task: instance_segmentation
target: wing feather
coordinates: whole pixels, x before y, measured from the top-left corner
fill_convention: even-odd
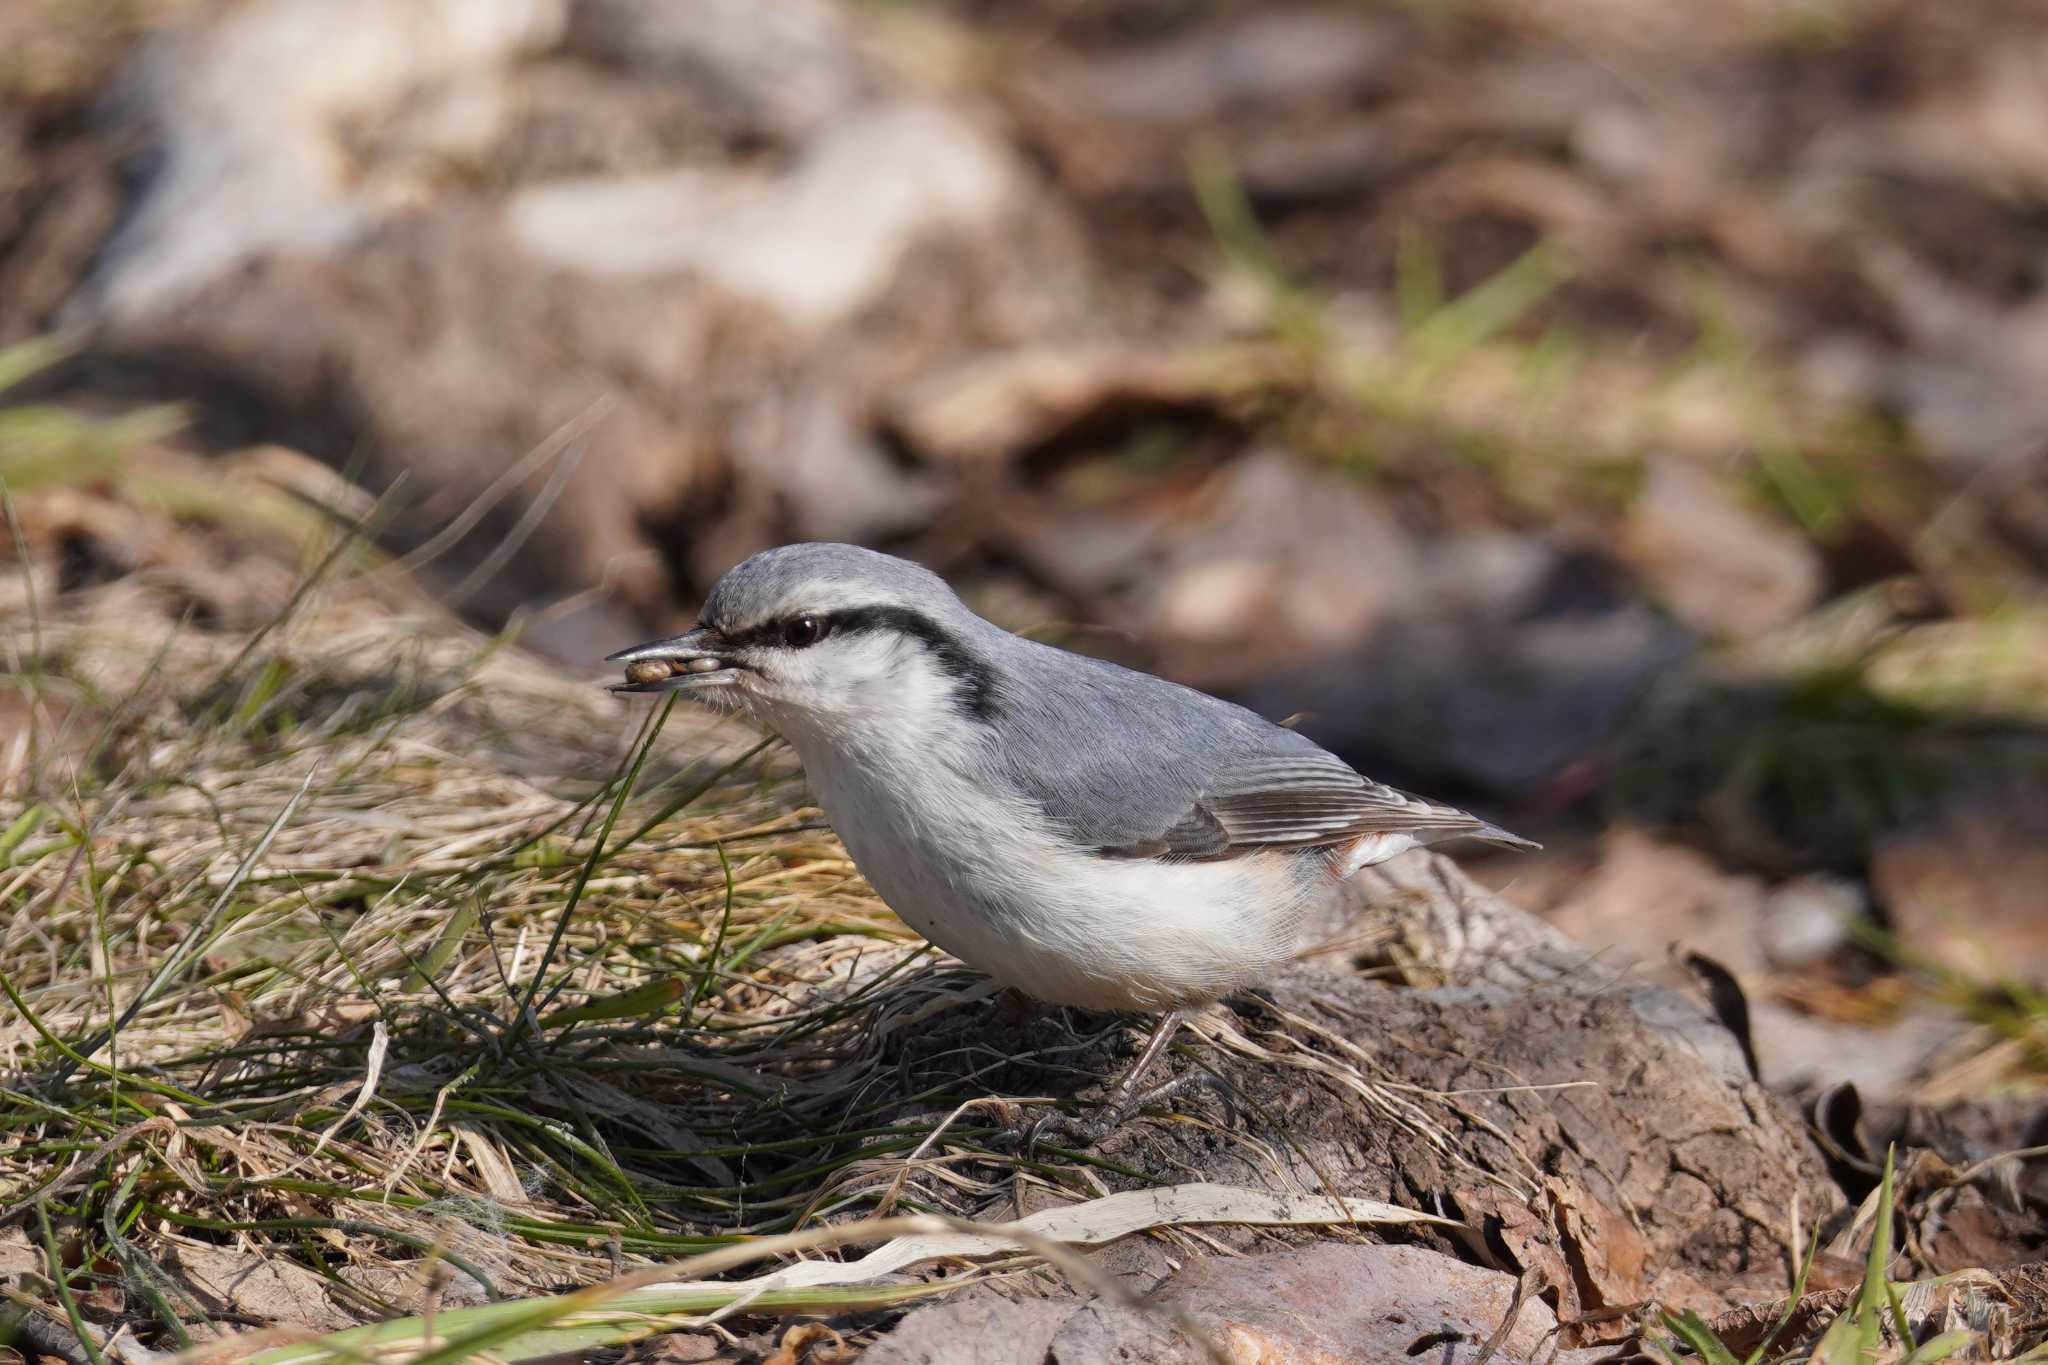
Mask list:
[[[1074,843],[1107,856],[1217,860],[1271,848],[1337,847],[1373,835],[1413,835],[1416,844],[1464,833],[1495,842],[1527,843],[1469,814],[1371,780],[1297,732],[1280,727],[1240,707],[1141,673],[998,633],[988,644],[1001,652],[1013,685],[988,721],[996,755],[1010,763],[1009,782]]]
[[[1477,817],[1363,777],[1333,756],[1308,763],[1293,755],[1277,760],[1253,758],[1208,774],[1202,788],[1182,817],[1155,836],[1103,851],[1114,856],[1166,856],[1207,860],[1240,856],[1262,848],[1335,846],[1368,835],[1398,833],[1443,837],[1467,832],[1485,836],[1499,833]]]

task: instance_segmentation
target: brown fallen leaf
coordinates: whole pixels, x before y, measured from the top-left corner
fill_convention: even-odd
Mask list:
[[[834,1365],[851,1357],[840,1334],[825,1324],[812,1322],[795,1325],[784,1333],[774,1353],[763,1361],[761,1365]],[[813,1353],[811,1348],[829,1340],[829,1344],[822,1352]]]
[[[1628,1218],[1589,1196],[1583,1188],[1553,1179],[1546,1183],[1561,1248],[1577,1283],[1582,1312],[1624,1308],[1641,1303],[1647,1295],[1643,1276],[1646,1254],[1641,1238]]]
[[[301,1327],[320,1332],[334,1331],[357,1325],[355,1318],[337,1308],[328,1295],[326,1282],[315,1272],[287,1259],[198,1243],[178,1245],[170,1267],[209,1309],[241,1315],[262,1322]]]

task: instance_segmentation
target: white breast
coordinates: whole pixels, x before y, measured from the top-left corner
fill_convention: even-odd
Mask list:
[[[1294,952],[1306,902],[1334,884],[1322,857],[1273,852],[1211,863],[1107,859],[1058,840],[1035,809],[1013,794],[990,790],[971,746],[989,741],[972,728],[946,726],[958,747],[933,751],[930,727],[888,724],[864,728],[863,740],[790,732],[818,800],[864,875],[897,915],[941,948],[1001,981],[1040,999],[1089,1008],[1159,1010],[1211,1001],[1265,977]],[[914,754],[887,736],[920,736]],[[916,781],[884,780],[902,772],[917,774]]]

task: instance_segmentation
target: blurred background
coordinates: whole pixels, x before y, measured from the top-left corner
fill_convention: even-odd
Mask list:
[[[1401,0],[1307,3],[1033,0],[12,0],[0,10],[0,464],[16,520],[5,551],[57,598],[123,579],[198,629],[249,630],[290,594],[303,513],[361,522],[446,605],[583,675],[609,650],[687,621],[709,583],[748,552],[793,539],[852,540],[922,559],[1006,625],[1155,670],[1287,717],[1372,773],[1482,808],[1551,846],[1481,873],[1600,952],[1665,973],[1682,943],[1742,986],[1766,1079],[1796,1089],[1854,1080],[1865,1097],[1946,1098],[2031,1088],[2048,1063],[2048,797],[2048,9],[1983,0]]]

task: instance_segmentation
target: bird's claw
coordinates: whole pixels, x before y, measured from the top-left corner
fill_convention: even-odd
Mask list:
[[[1037,1160],[1041,1143],[1049,1143],[1078,1151],[1089,1151],[1122,1125],[1127,1115],[1110,1113],[1099,1108],[1086,1114],[1075,1115],[1056,1110],[1029,1123],[1021,1132],[1021,1156],[1027,1161]]]
[[[1076,1115],[1054,1110],[1023,1128],[1021,1150],[1026,1159],[1034,1158],[1040,1145],[1048,1139],[1066,1138],[1069,1150],[1090,1151],[1144,1110],[1195,1089],[1213,1090],[1223,1101],[1229,1122],[1234,1126],[1239,1116],[1230,1087],[1207,1072],[1194,1071],[1134,1096],[1114,1097],[1086,1114]]]

